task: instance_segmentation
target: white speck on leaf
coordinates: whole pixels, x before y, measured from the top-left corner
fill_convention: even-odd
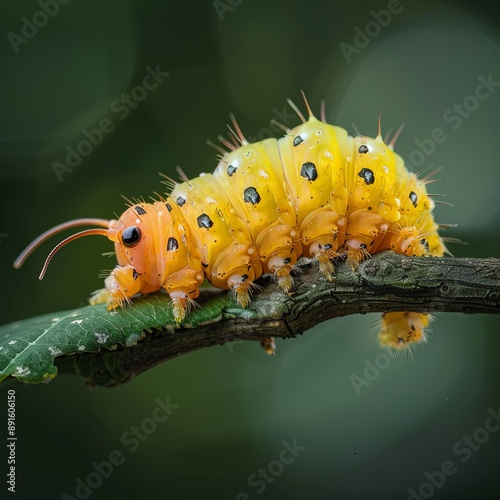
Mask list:
[[[28,367],[26,367],[21,365],[16,368],[15,376],[16,375],[25,376],[30,374],[31,373]]]
[[[48,350],[51,355],[56,356],[62,354],[62,351],[57,348],[53,347],[49,346],[51,347],[48,347]]]
[[[79,345],[78,348],[79,351],[83,351],[85,350],[85,346],[83,345]]]
[[[17,342],[17,340],[13,340],[9,342],[9,345],[15,345]]]
[[[84,321],[81,319],[79,320],[75,320],[70,323],[72,324],[80,324]]]
[[[109,335],[102,333],[95,332],[94,334],[98,343],[103,344],[101,343],[106,343],[109,337]]]

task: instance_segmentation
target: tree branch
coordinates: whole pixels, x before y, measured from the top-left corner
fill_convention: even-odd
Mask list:
[[[327,319],[361,313],[397,311],[483,313],[500,313],[500,259],[439,258],[425,257],[404,257],[391,252],[383,252],[364,262],[354,273],[344,261],[336,265],[336,282],[328,283],[312,266],[305,266],[296,278],[293,292],[288,296],[267,281],[262,291],[256,293],[250,308],[258,314],[252,320],[233,316],[230,309],[226,310],[225,317],[218,322],[174,332],[156,331],[134,346],[80,356],[66,356],[55,359],[59,372],[83,375],[89,385],[115,386],[126,382],[137,375],[165,361],[201,348],[241,340],[261,340],[271,336],[283,338],[295,337]]]

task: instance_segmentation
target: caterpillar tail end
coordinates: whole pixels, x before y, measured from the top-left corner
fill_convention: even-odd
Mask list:
[[[426,313],[404,312],[392,312],[383,314],[381,330],[379,334],[379,342],[381,346],[393,348],[399,351],[407,348],[417,343],[426,342],[426,336],[425,329],[427,328],[432,317]]]
[[[261,342],[261,345],[263,348],[266,354],[270,357],[274,357],[276,353],[276,348],[275,341],[274,337],[266,337],[268,338],[264,338]]]

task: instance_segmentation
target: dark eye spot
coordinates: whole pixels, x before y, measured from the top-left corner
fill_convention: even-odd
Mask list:
[[[227,173],[230,177],[237,171],[237,167],[232,166],[234,165],[229,165],[227,168]]]
[[[416,193],[412,191],[409,195],[409,199],[410,199],[414,207],[416,208],[418,203],[418,198]]]
[[[313,181],[317,179],[318,175],[315,164],[311,162],[307,162],[302,165],[300,173],[301,176],[309,180],[309,181]]]
[[[244,190],[244,201],[247,203],[251,203],[255,205],[259,203],[261,200],[261,198],[257,190],[253,187],[249,187]]]
[[[172,208],[170,204],[168,203],[165,204],[168,211],[171,212],[172,210]]]
[[[362,168],[358,174],[359,177],[363,178],[366,184],[369,185],[373,184],[375,181],[375,177],[373,171],[367,168]]]
[[[358,152],[361,154],[365,154],[369,152],[369,150],[367,146],[363,144],[359,147]]]
[[[135,212],[136,210],[137,215],[144,215],[146,212],[146,210],[138,205],[135,208],[134,206]]]
[[[138,244],[141,238],[141,232],[139,228],[135,226],[126,227],[122,232],[121,238],[123,245],[130,248]]]
[[[179,247],[178,242],[175,238],[171,237],[169,237],[167,244],[167,251],[174,251],[178,250]]]
[[[294,139],[293,141],[293,145],[296,147],[297,146],[303,142],[304,142],[304,140],[301,135],[297,135]]]
[[[185,204],[186,200],[186,199],[181,196],[179,196],[176,201],[177,205],[180,207],[181,207]]]
[[[204,213],[198,217],[197,220],[198,227],[203,228],[209,229],[213,226],[213,222],[207,214]]]

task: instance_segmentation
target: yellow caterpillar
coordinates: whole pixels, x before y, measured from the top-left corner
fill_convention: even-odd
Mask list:
[[[446,250],[432,214],[434,204],[426,189],[427,178],[421,180],[407,170],[401,157],[392,151],[396,137],[387,145],[381,137],[380,126],[376,137],[350,137],[345,129],[325,123],[324,110],[319,121],[312,113],[306,100],[308,119],[289,101],[303,123],[289,131],[280,140],[268,139],[249,145],[234,119],[233,141],[221,140],[228,151],[216,146],[221,153],[220,161],[214,172],[180,183],[170,180],[172,191],[155,202],[131,204],[118,220],[78,219],[59,225],[43,234],[27,247],[13,265],[18,268],[38,245],[61,230],[85,224],[100,227],[79,232],[62,241],[48,256],[41,274],[42,278],[53,255],[65,244],[80,237],[95,234],[107,236],[114,244],[118,264],[105,281],[106,290],[90,299],[94,303],[106,301],[109,309],[125,305],[137,293],[147,294],[162,289],[167,291],[172,302],[175,319],[179,323],[183,320],[191,302],[198,297],[200,286],[205,278],[215,287],[231,291],[241,308],[249,305],[255,280],[267,273],[271,273],[285,293],[294,286],[291,274],[300,257],[313,259],[326,279],[334,280],[333,259],[345,253],[352,268],[369,256],[387,249],[409,256],[442,256]],[[407,311],[383,314],[380,343],[399,349],[424,339],[429,315]]]

